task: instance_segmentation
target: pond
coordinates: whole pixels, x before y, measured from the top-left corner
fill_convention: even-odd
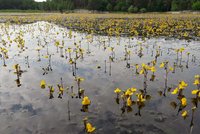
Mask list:
[[[0,47],[7,49],[6,56],[1,53],[0,68],[0,133],[12,134],[13,133],[19,134],[38,133],[58,134],[65,133],[72,134],[85,133],[83,118],[87,117],[89,122],[96,128],[94,133],[104,134],[111,133],[120,133],[124,134],[132,133],[136,134],[145,133],[149,134],[180,133],[184,134],[189,133],[198,134],[200,127],[200,109],[197,107],[192,117],[192,107],[191,98],[196,96],[191,94],[192,90],[197,89],[196,85],[193,84],[194,80],[194,76],[200,74],[200,57],[199,52],[200,50],[199,41],[190,41],[174,39],[167,39],[163,37],[149,39],[145,38],[113,37],[75,32],[63,27],[47,22],[41,21],[36,23],[19,25],[2,23],[0,25]],[[122,94],[117,95],[114,91],[117,87],[124,91],[132,87],[137,88],[137,93],[146,91],[144,96],[148,95],[142,107],[138,112],[139,105],[135,104],[128,108],[125,101],[121,97]],[[177,115],[179,104],[178,96],[171,93],[178,85],[180,81],[184,81],[188,84],[183,93],[187,99],[187,106]],[[150,66],[156,58],[155,72],[148,71],[147,77],[140,73],[142,62]],[[85,111],[82,106],[83,96],[88,96],[91,101],[91,103]],[[173,71],[169,71],[167,77],[165,69],[159,67],[162,62],[166,62],[171,67]],[[188,116],[185,120],[180,113],[185,110],[188,112]],[[39,86],[42,79],[46,82],[44,90]],[[137,98],[137,94],[135,92],[132,98],[132,103],[136,102]],[[64,88],[63,95],[56,84],[60,84]],[[51,95],[48,87],[52,85],[55,90]],[[172,101],[177,103],[177,109],[172,108]],[[184,48],[182,54],[175,51],[180,48]],[[80,88],[85,94],[78,96]],[[79,83],[75,79],[82,77]],[[137,64],[140,68],[137,70]]]

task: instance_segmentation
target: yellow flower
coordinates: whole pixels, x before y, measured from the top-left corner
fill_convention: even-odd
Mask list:
[[[52,86],[50,89],[51,94],[52,93],[54,92],[54,88]]]
[[[160,68],[163,68],[165,65],[163,61],[160,65]]]
[[[71,59],[69,59],[69,63],[72,64],[75,62]]]
[[[45,80],[41,80],[40,85],[40,86],[43,90],[46,86],[46,84]]]
[[[135,65],[137,70],[138,68],[139,70],[139,65],[138,64]]]
[[[187,104],[187,99],[186,98],[182,98],[181,100],[181,104],[184,108]]]
[[[189,85],[183,81],[182,80],[179,84],[179,89],[183,89]]]
[[[140,74],[144,74],[144,69],[143,69],[138,73]]]
[[[90,133],[94,132],[96,128],[91,125],[93,124],[87,123],[86,126],[86,130],[89,134]]]
[[[142,63],[142,68],[145,68],[147,65],[144,63]]]
[[[193,84],[195,85],[199,85],[200,83],[199,79],[196,79]]]
[[[127,106],[131,107],[132,106],[132,102],[131,97],[128,97],[127,102]]]
[[[181,115],[184,119],[188,116],[188,112],[187,111],[183,111]]]
[[[59,89],[62,93],[64,90],[64,88],[60,87]]]
[[[182,49],[181,47],[179,51],[182,52],[186,49],[182,47]]]
[[[172,71],[175,69],[173,67],[169,67],[169,70]]]
[[[137,91],[137,89],[136,88],[132,88],[130,89],[133,93]]]
[[[125,95],[127,96],[131,96],[133,93],[130,88],[126,90]]]
[[[71,47],[70,49],[69,47],[67,50],[68,53],[71,53],[72,51]]]
[[[197,88],[196,90],[192,90],[191,94],[192,93],[194,95],[198,93],[199,91]]]
[[[153,66],[152,65],[151,70],[152,72],[156,72],[156,68]]]
[[[60,43],[57,41],[55,43],[56,46],[59,46]]]
[[[19,64],[16,64],[12,67],[16,70],[17,70],[19,66]]]
[[[195,75],[195,79],[199,79],[200,77],[200,75]]]
[[[141,94],[137,94],[137,101],[140,102],[144,102],[145,100],[142,94],[140,93]]]
[[[47,55],[45,56],[43,57],[45,58],[49,58],[49,56]]]
[[[189,85],[183,81],[181,81],[181,85],[184,87],[187,87]]]
[[[170,93],[172,94],[176,94],[180,91],[178,90],[180,89],[176,88]]]
[[[117,88],[113,91],[118,94],[121,92],[121,89]]]
[[[114,50],[114,47],[109,47],[109,50],[112,51]]]
[[[152,63],[154,67],[156,64],[156,60],[153,60]]]
[[[91,101],[90,100],[87,96],[85,96],[82,101],[82,105],[90,105]]]
[[[84,81],[84,78],[80,77],[76,77],[75,79],[76,81],[80,81],[80,82]]]

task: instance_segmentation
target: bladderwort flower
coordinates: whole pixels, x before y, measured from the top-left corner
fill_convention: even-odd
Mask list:
[[[85,96],[82,100],[82,107],[81,111],[83,112],[87,112],[88,111],[88,107],[91,103],[91,101],[88,96]]]
[[[83,119],[85,130],[87,133],[93,133],[96,129],[92,124],[88,122],[88,118],[86,117]]]
[[[40,86],[43,90],[44,88],[45,90],[46,84],[45,80],[41,80],[40,85]]]

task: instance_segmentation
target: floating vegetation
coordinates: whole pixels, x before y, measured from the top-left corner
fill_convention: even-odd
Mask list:
[[[200,90],[200,75],[199,68],[200,64],[199,45],[199,15],[194,15],[182,14],[182,16],[171,14],[164,16],[160,14],[151,17],[147,14],[142,17],[139,15],[109,15],[75,14],[57,14],[41,16],[36,14],[28,16],[0,16],[0,18],[4,23],[0,23],[0,65],[1,79],[0,83],[1,117],[3,123],[1,127],[4,133],[14,133],[15,127],[22,128],[18,133],[25,133],[30,126],[30,133],[66,133],[66,129],[69,133],[145,133],[192,133],[198,133]],[[26,123],[27,119],[33,123]],[[38,127],[34,127],[37,121]],[[10,120],[13,124],[9,125]]]

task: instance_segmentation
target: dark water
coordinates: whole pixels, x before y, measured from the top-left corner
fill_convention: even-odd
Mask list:
[[[131,39],[123,37],[119,39],[112,36],[109,43],[108,37],[102,36],[93,36],[93,42],[89,43],[86,37],[87,35],[74,32],[71,34],[77,37],[68,38],[69,30],[57,26],[46,22],[39,22],[34,24],[24,25],[10,25],[0,24],[1,29],[0,32],[0,45],[3,46],[2,39],[8,41],[8,34],[13,41],[21,32],[25,41],[25,51],[21,52],[14,41],[6,45],[7,46],[9,59],[6,59],[6,67],[3,67],[3,60],[0,61],[0,134],[26,134],[30,133],[47,134],[60,134],[65,133],[69,134],[84,133],[83,117],[87,116],[89,120],[96,128],[96,133],[103,134],[111,133],[158,134],[169,133],[167,134],[179,133],[186,134],[190,132],[191,109],[192,106],[189,101],[192,96],[191,91],[196,88],[193,84],[195,74],[200,74],[200,57],[199,53],[200,47],[200,42],[194,41],[189,42],[182,40],[158,38],[146,39],[145,41],[135,38]],[[145,102],[145,106],[141,111],[141,117],[135,115],[137,108],[134,104],[132,112],[121,115],[121,105],[116,104],[115,99],[116,95],[113,91],[118,87],[125,90],[130,87],[143,88],[143,75],[135,75],[135,69],[134,64],[140,64],[149,62],[155,59],[154,58],[159,45],[162,53],[158,59],[155,82],[148,81],[147,93],[151,95],[151,100]],[[58,94],[57,86],[60,82],[62,76],[64,87],[69,87],[74,86],[74,92],[77,93],[77,85],[72,74],[72,68],[67,59],[60,57],[60,52],[56,53],[55,41],[64,42],[64,48],[75,48],[74,42],[79,43],[81,40],[81,45],[84,50],[84,59],[77,59],[77,75],[85,79],[81,84],[81,88],[85,89],[85,93],[90,99],[92,103],[89,107],[89,112],[81,112],[81,99],[72,98],[64,91],[63,99],[57,98]],[[169,60],[171,67],[176,60],[176,53],[171,49],[185,47],[181,64],[183,69],[177,67],[175,73],[169,73],[168,82],[168,86],[175,88],[180,80],[184,80],[189,85],[184,91],[189,103],[185,110],[190,110],[189,116],[185,121],[179,114],[177,117],[177,108],[175,111],[170,105],[170,101],[176,101],[176,96],[168,93],[166,97],[159,96],[157,92],[164,89],[164,80],[165,74],[164,70],[159,68],[159,64],[165,60]],[[40,82],[43,78],[49,85],[54,85],[55,88],[54,99],[49,99],[49,89],[40,89]],[[51,62],[53,71],[48,71],[48,74],[43,75],[44,71],[42,69],[48,67],[48,59],[43,56],[47,56],[46,45],[44,48],[40,47],[47,41],[49,54],[53,55]],[[115,51],[115,58],[111,65],[111,75],[109,75],[109,57],[111,52],[108,48],[104,50],[103,45],[105,40],[105,46],[113,46]],[[16,81],[17,77],[13,68],[13,64],[19,64],[23,72],[20,78],[21,87],[17,87]],[[200,127],[200,118],[198,107],[195,113],[193,134],[198,134]],[[127,69],[124,59],[124,55],[125,47],[132,52],[129,61],[131,67]],[[141,44],[144,56],[141,58],[137,55]],[[40,53],[41,61],[38,61],[38,53],[35,49],[39,47],[42,48]],[[186,52],[191,52],[188,64],[188,68],[186,68],[187,60],[187,56]],[[24,57],[29,56],[29,61],[30,67],[29,69]],[[70,116],[71,120],[68,120],[68,101],[70,105]],[[195,55],[197,61],[191,62],[192,55]],[[105,74],[105,59],[107,64]],[[86,53],[88,48],[88,44],[90,53]],[[72,57],[76,57],[73,52]]]

